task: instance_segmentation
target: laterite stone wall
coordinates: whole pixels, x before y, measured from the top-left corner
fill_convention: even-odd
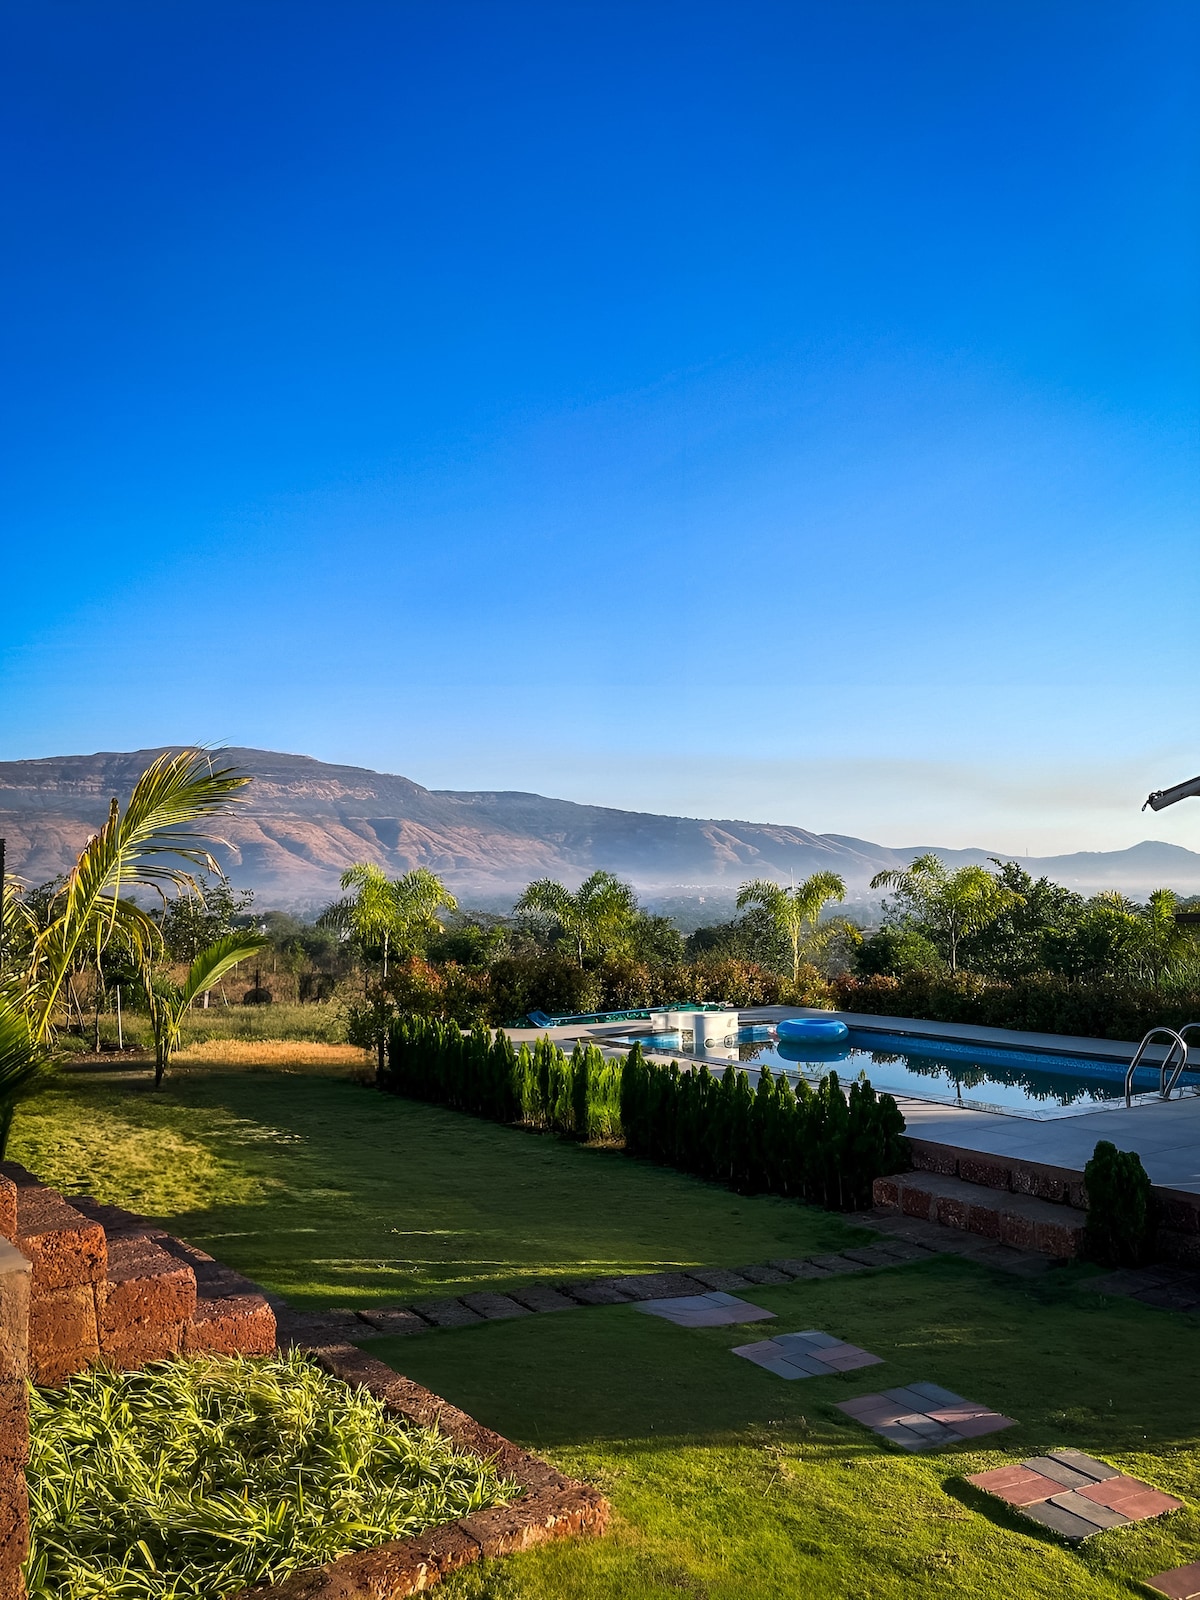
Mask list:
[[[28,1514],[24,1470],[28,1457],[27,1380],[53,1387],[97,1362],[118,1370],[132,1370],[177,1353],[270,1354],[276,1346],[275,1314],[257,1286],[144,1218],[84,1197],[65,1198],[13,1163],[0,1163],[0,1600],[23,1600],[22,1564],[28,1547]]]

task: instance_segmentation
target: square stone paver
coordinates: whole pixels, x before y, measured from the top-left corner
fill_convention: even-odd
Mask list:
[[[1181,1507],[1183,1502],[1082,1453],[1068,1450],[1048,1453],[1019,1464],[969,1476],[965,1481],[1001,1500],[1070,1541],[1076,1542],[1106,1529],[1154,1518]]]
[[[1200,1561],[1160,1573],[1144,1581],[1149,1589],[1167,1597],[1167,1600],[1200,1600]]]
[[[787,1379],[830,1375],[868,1365],[879,1364],[882,1359],[819,1330],[808,1330],[803,1332],[778,1335],[772,1339],[734,1348],[733,1353]]]
[[[532,1312],[546,1313],[577,1308],[578,1304],[573,1298],[553,1288],[540,1286],[534,1286],[512,1292],[512,1298]]]
[[[635,1303],[634,1310],[657,1316],[683,1327],[705,1327],[731,1325],[773,1319],[776,1314],[723,1291],[714,1291],[706,1294],[645,1300]]]
[[[429,1323],[438,1328],[457,1328],[480,1323],[485,1319],[457,1299],[433,1299],[414,1303],[411,1309],[415,1311]]]
[[[1014,1420],[934,1384],[920,1383],[889,1390],[840,1403],[838,1409],[879,1435],[911,1451],[960,1443],[968,1439],[1015,1425]],[[1063,1485],[1045,1478],[1046,1497],[1062,1490]]]
[[[526,1316],[531,1314],[529,1309],[507,1295],[491,1292],[468,1293],[461,1297],[463,1304],[486,1320],[500,1320]]]
[[[364,1323],[368,1324],[382,1334],[390,1336],[404,1336],[428,1331],[429,1324],[415,1313],[405,1308],[378,1308],[358,1313]]]
[[[709,1269],[694,1269],[689,1275],[708,1288],[714,1290],[724,1291],[744,1289],[750,1286],[748,1280],[732,1269],[713,1268]]]

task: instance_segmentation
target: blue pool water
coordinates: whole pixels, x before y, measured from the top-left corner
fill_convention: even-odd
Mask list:
[[[769,1027],[743,1027],[723,1050],[696,1051],[682,1049],[680,1033],[631,1033],[624,1042],[639,1038],[644,1048],[703,1061],[717,1072],[735,1058],[756,1080],[759,1067],[814,1081],[835,1069],[844,1083],[864,1073],[877,1090],[919,1099],[1037,1119],[1071,1116],[1124,1104],[1125,1063],[853,1029],[844,1044],[823,1046],[778,1041]],[[1156,1093],[1160,1074],[1155,1067],[1137,1071],[1134,1094]],[[1186,1073],[1181,1086],[1184,1093],[1200,1093],[1200,1073]]]

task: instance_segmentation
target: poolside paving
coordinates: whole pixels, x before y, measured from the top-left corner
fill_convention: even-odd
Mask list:
[[[633,1309],[657,1316],[683,1327],[704,1327],[730,1325],[772,1319],[776,1317],[775,1313],[723,1292],[712,1292],[705,1294],[638,1301]]]
[[[807,1330],[801,1332],[777,1335],[771,1339],[735,1347],[732,1353],[788,1380],[817,1376],[827,1376],[881,1363],[882,1359],[860,1348],[819,1330]]]
[[[916,1451],[956,1444],[1013,1426],[1016,1421],[933,1383],[920,1382],[839,1403],[837,1408],[878,1435],[907,1450]]]
[[[1049,1453],[1016,1464],[968,1476],[965,1481],[999,1499],[1032,1520],[1074,1543],[1107,1529],[1154,1518],[1182,1507],[1183,1502],[1084,1453],[1068,1449]]]

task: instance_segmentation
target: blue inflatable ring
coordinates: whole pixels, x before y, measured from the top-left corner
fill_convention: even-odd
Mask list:
[[[849,1031],[845,1023],[836,1018],[803,1017],[786,1019],[779,1022],[776,1029],[778,1038],[786,1041],[818,1043],[834,1043],[844,1041],[848,1036]]]

